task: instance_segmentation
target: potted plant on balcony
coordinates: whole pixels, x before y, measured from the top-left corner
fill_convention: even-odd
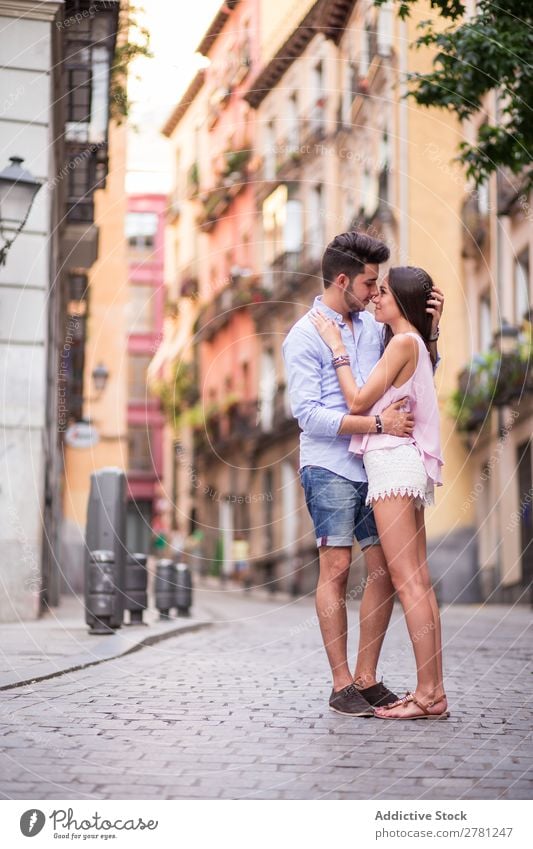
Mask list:
[[[533,388],[531,360],[532,356],[531,338],[528,338],[521,343],[516,351],[502,353],[493,349],[476,355],[469,366],[460,375],[458,388],[450,397],[450,413],[456,418],[458,429],[462,431],[471,431],[477,428],[486,418],[492,406],[498,407],[507,405]]]
[[[150,386],[152,394],[159,399],[161,406],[173,428],[177,429],[182,423],[182,417],[185,411],[196,403],[198,395],[194,364],[177,360],[174,364],[168,377],[153,381]]]

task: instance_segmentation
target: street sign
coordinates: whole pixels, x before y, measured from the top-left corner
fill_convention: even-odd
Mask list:
[[[98,432],[94,426],[87,422],[78,422],[69,426],[65,432],[65,441],[68,446],[75,448],[87,448],[95,446],[99,441],[99,436]]]

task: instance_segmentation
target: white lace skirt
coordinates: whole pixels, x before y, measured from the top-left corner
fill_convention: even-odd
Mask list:
[[[434,505],[434,484],[428,477],[421,457],[415,446],[411,444],[404,444],[393,448],[386,448],[367,451],[364,456],[364,463],[368,478],[368,493],[366,501],[367,505],[371,505],[378,499],[396,495],[407,495],[415,498],[415,509]]]

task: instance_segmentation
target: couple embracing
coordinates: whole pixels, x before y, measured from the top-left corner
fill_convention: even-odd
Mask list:
[[[349,232],[337,236],[327,247],[322,260],[323,294],[316,297],[312,309],[293,326],[283,344],[291,405],[300,426],[300,478],[314,527],[320,567],[315,606],[333,679],[329,708],[342,714],[394,720],[445,719],[450,715],[443,686],[440,617],[427,563],[424,509],[433,503],[433,486],[442,484],[438,405],[433,380],[443,296],[423,269],[409,266],[392,268],[379,280],[379,265],[390,259],[387,245],[363,233]],[[402,605],[416,660],[417,687],[400,699],[376,678],[379,655],[392,612],[395,593]],[[367,578],[360,608],[360,638],[355,672],[351,672],[347,657],[346,589],[355,536],[364,554]],[[375,317],[365,310],[371,300],[375,306]]]

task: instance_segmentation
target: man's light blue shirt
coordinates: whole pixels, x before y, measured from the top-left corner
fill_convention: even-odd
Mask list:
[[[338,435],[342,419],[349,412],[332,363],[332,352],[322,339],[306,313],[291,329],[284,341],[282,348],[288,379],[288,387],[291,409],[302,431],[300,435],[300,469],[308,465],[320,466],[350,480],[366,482],[367,478],[362,459],[348,450],[351,435]],[[322,296],[316,296],[313,307],[336,321],[340,328],[343,342],[349,352],[352,370],[358,387],[362,387],[383,353],[384,325],[377,322],[368,311],[352,312],[353,332],[341,315],[322,303]]]

